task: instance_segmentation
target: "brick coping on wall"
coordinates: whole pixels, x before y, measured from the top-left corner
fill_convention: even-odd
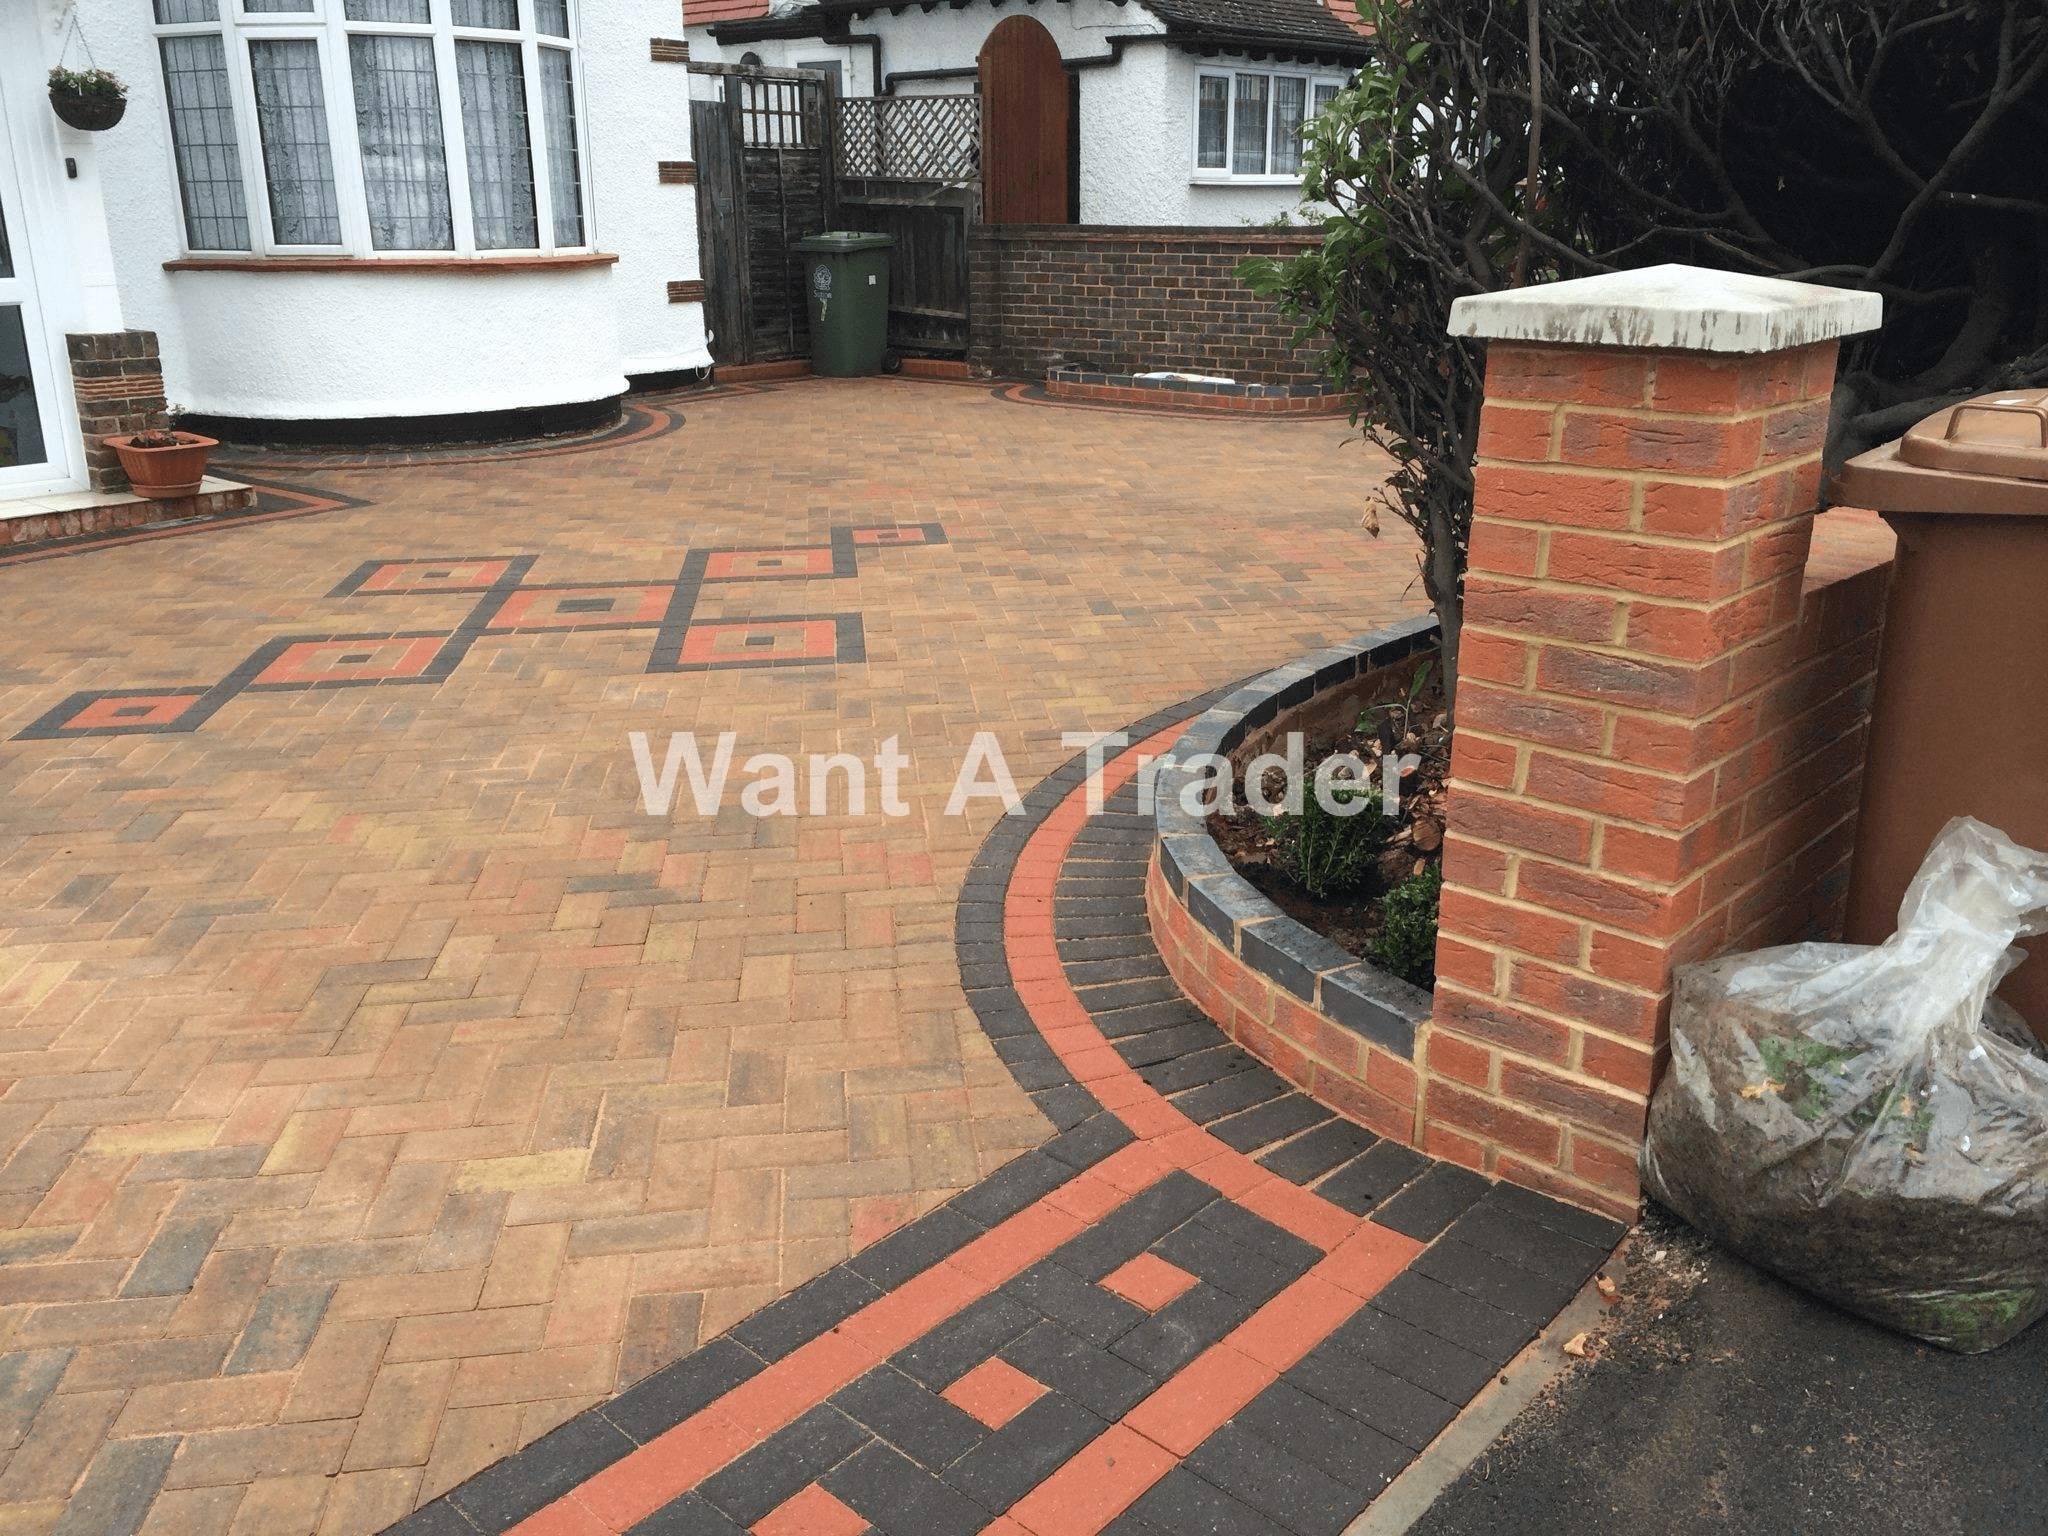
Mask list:
[[[1431,995],[1360,959],[1283,913],[1232,867],[1199,818],[1182,808],[1181,790],[1200,775],[1187,764],[1204,754],[1224,755],[1284,712],[1434,646],[1436,622],[1425,617],[1316,653],[1243,685],[1190,725],[1154,773],[1155,854],[1147,878],[1147,905],[1157,946],[1174,980],[1233,1040],[1308,1094],[1387,1138],[1411,1145],[1417,1140],[1415,1040],[1431,1014]]]
[[[1141,375],[1098,372],[1062,365],[1048,369],[1045,388],[1050,397],[1167,409],[1254,414],[1342,415],[1348,408],[1348,397],[1321,385],[1226,382],[1203,380],[1149,378]]]

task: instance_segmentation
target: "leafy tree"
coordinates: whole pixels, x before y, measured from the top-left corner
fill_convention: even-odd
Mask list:
[[[1888,304],[1884,330],[1844,345],[1829,450],[1831,463],[1892,436],[1938,406],[1977,392],[2048,383],[2048,199],[2040,191],[2039,146],[2048,139],[2048,8],[2038,0],[1362,0],[1359,11],[1376,27],[1376,60],[1310,129],[1303,189],[1325,236],[1319,249],[1291,261],[1248,263],[1245,276],[1327,345],[1331,376],[1352,394],[1365,436],[1392,453],[1398,469],[1369,521],[1389,509],[1422,537],[1422,580],[1443,624],[1447,664],[1455,667],[1484,351],[1445,335],[1451,301],[1463,294],[1674,260],[1880,291]]]

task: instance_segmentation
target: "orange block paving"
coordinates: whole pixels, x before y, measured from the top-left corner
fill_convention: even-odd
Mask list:
[[[1045,1386],[1001,1359],[990,1359],[966,1373],[939,1395],[992,1429],[999,1429],[1046,1392]]]
[[[263,1380],[227,1417],[180,1420],[161,1498],[174,1529],[202,1487],[221,1527],[284,1528],[275,1482],[292,1480],[292,1525],[332,1536],[376,1531],[951,1196],[1050,1134],[981,1034],[961,989],[951,939],[960,880],[1002,805],[941,813],[973,733],[994,731],[1021,790],[1069,757],[1062,732],[1105,729],[1419,609],[1412,541],[1359,527],[1360,460],[1338,421],[1180,418],[1037,407],[925,382],[807,381],[667,403],[684,424],[588,450],[273,472],[359,506],[0,568],[8,614],[0,727],[0,1309],[19,1376],[19,1446],[0,1473],[0,1529],[45,1533],[109,1448],[159,1431],[137,1394]],[[380,633],[445,632],[477,599],[425,587],[336,600],[335,586],[369,561],[426,561],[436,571],[532,555],[532,584],[595,589],[672,577],[688,550],[817,550],[837,527],[935,523],[948,543],[863,551],[858,572],[706,582],[693,618],[711,625],[859,614],[865,660],[648,674],[651,632],[568,625],[487,634],[440,680],[234,697],[197,730],[44,741],[11,739],[72,694],[127,687],[161,702],[286,636]],[[848,815],[837,780],[825,815],[753,820],[737,806],[748,754],[872,754],[892,735],[908,753],[906,816]],[[735,776],[717,814],[647,815],[626,736],[647,731],[657,766],[669,730],[736,733]],[[1017,1269],[1157,1173],[1125,1164],[949,1270],[967,1290]],[[1115,1074],[1093,1086],[1135,1125],[1171,1130],[1177,1113]],[[737,1455],[759,1428],[726,1419],[714,1439]],[[1049,953],[1052,855],[1037,904]],[[1035,974],[1072,1008],[1057,962]],[[932,1317],[877,1318],[893,1336]]]

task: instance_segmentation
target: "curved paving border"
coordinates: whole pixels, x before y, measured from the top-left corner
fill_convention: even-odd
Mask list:
[[[217,469],[259,473],[264,471],[313,472],[482,464],[574,454],[656,438],[677,430],[685,423],[680,411],[660,402],[669,398],[666,394],[626,398],[618,423],[588,432],[492,445],[427,446],[335,452],[279,450],[225,445],[217,460]]]
[[[1054,1536],[1085,1532],[1337,1533],[1575,1293],[1623,1232],[1617,1224],[1417,1154],[1330,1115],[1231,1044],[1177,992],[1150,946],[1141,891],[1153,830],[1134,800],[1140,757],[1163,751],[1189,717],[1181,708],[1131,728],[1143,740],[1107,768],[1108,813],[1089,818],[1080,758],[1045,780],[987,839],[964,882],[955,930],[962,980],[985,1031],[1059,1132],[969,1190],[400,1522],[406,1536],[730,1533]]]
[[[1182,792],[1200,779],[1191,762],[1228,754],[1287,711],[1429,649],[1438,631],[1434,619],[1419,619],[1328,648],[1238,686],[1192,723],[1156,772],[1154,824],[1158,842],[1145,890],[1153,937],[1173,979],[1235,1041],[1298,1087],[1383,1135],[1411,1144],[1416,1141],[1415,1034],[1431,1015],[1431,994],[1398,979],[1289,917],[1239,874],[1207,831],[1206,820],[1184,809]]]
[[[249,488],[255,493],[250,505],[204,516],[83,532],[0,552],[0,567],[39,562],[119,546],[218,531],[363,506],[359,499],[251,478]]]

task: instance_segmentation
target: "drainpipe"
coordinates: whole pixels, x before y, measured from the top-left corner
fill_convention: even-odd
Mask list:
[[[849,46],[859,44],[866,45],[870,53],[871,88],[876,95],[892,94],[887,88],[883,68],[883,43],[880,35],[846,33],[832,40]]]

